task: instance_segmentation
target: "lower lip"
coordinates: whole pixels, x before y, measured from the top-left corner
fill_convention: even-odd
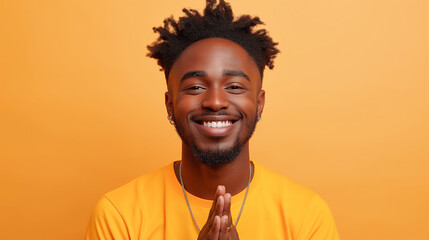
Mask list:
[[[195,123],[197,128],[206,135],[212,137],[224,137],[228,135],[232,130],[236,122],[234,122],[234,123],[228,126],[224,127],[216,128],[218,127],[208,127],[201,124]]]

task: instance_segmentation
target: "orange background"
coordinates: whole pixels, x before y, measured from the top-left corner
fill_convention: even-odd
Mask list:
[[[428,98],[429,62],[428,1],[279,1],[231,1],[236,14],[248,13],[260,16],[282,52],[276,60],[274,70],[265,72],[266,108],[251,143],[251,158],[320,193],[331,207],[342,239],[358,240],[387,239],[429,239],[429,150],[429,109]],[[155,61],[146,57],[146,46],[156,38],[151,29],[171,14],[179,16],[182,7],[203,8],[204,0],[180,1],[19,1],[0,1],[0,159],[0,239],[82,239],[93,207],[102,194],[140,175],[180,158],[180,140],[166,118],[164,103],[165,81]]]

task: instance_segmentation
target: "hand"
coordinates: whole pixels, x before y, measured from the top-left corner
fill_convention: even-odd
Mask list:
[[[232,220],[230,208],[231,204],[231,194],[227,193],[225,187],[220,184],[217,188],[211,209],[207,220],[199,235],[198,239],[203,240],[227,240],[229,239],[234,240],[234,239],[238,240],[239,238],[238,234],[235,228],[232,224]],[[229,230],[227,229],[230,225],[231,227]]]

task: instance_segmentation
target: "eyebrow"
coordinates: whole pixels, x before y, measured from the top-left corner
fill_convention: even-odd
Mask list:
[[[242,71],[238,70],[230,70],[226,69],[228,70],[224,70],[222,74],[224,76],[237,76],[242,77],[250,81],[250,80],[249,76]],[[181,81],[185,80],[189,78],[200,77],[206,77],[207,75],[207,73],[203,71],[192,71],[185,73],[181,79],[179,80]]]
[[[237,76],[242,77],[248,80],[249,82],[250,80],[249,76],[242,71],[238,70],[224,70],[223,72],[223,76]]]
[[[192,71],[185,73],[181,79],[179,80],[182,81],[189,78],[198,77],[204,77],[208,75],[203,71]]]

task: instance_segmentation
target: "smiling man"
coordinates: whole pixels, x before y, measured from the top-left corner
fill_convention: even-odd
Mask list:
[[[316,194],[263,167],[249,158],[249,141],[262,114],[265,102],[265,92],[261,89],[264,67],[273,68],[273,60],[279,51],[265,30],[253,30],[254,26],[262,24],[259,18],[246,15],[234,20],[230,5],[222,1],[208,0],[203,15],[194,10],[184,9],[186,16],[176,21],[172,18],[165,19],[163,27],[153,28],[161,36],[148,48],[150,57],[157,59],[165,73],[168,90],[165,94],[165,102],[170,123],[175,127],[182,141],[182,159],[156,171],[145,175],[105,195],[96,206],[88,227],[86,239],[292,239],[335,240],[339,239],[333,218],[325,202]]]

